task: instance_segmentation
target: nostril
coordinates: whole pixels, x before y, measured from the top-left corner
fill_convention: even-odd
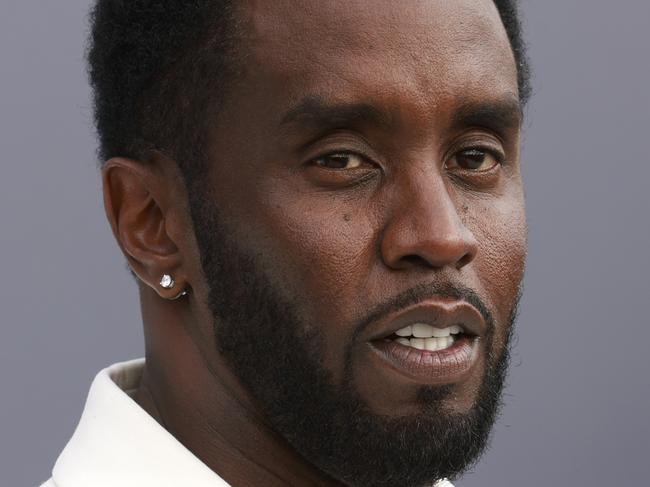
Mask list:
[[[436,261],[432,259],[427,259],[421,256],[414,254],[409,254],[401,258],[402,267],[440,267],[444,266],[444,263],[438,266]],[[473,252],[467,252],[460,257],[452,266],[461,269],[471,262],[473,259]]]
[[[422,257],[412,254],[411,255],[407,255],[403,257],[402,258],[402,262],[403,261],[414,266],[429,266],[428,262]]]
[[[473,260],[473,254],[469,252],[467,253],[466,253],[458,260],[456,265],[457,269],[460,269],[464,267],[468,264]]]

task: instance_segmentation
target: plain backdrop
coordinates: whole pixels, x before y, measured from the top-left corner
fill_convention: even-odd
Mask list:
[[[650,3],[645,0],[528,0],[522,4],[534,73],[534,96],[528,109],[522,158],[530,229],[528,266],[516,350],[503,414],[495,429],[491,449],[459,486],[647,486],[650,482],[650,323],[648,307],[650,303],[650,196]],[[143,346],[137,292],[103,216],[88,87],[83,59],[89,0],[1,0],[0,19],[0,471],[0,485],[10,487],[33,486],[48,478],[53,464],[77,424],[91,380],[99,369],[114,362],[143,355]]]

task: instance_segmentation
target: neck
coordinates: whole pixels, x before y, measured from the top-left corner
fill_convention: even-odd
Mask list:
[[[284,487],[288,485],[341,486],[304,460],[287,442],[268,427],[257,408],[217,353],[213,344],[212,325],[201,327],[191,312],[189,302],[161,302],[157,296],[147,296],[145,292],[142,296],[143,317],[145,324],[146,364],[136,401],[167,430],[205,464],[233,487],[257,485]]]

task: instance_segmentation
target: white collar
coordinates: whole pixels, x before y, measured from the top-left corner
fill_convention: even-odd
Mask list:
[[[75,432],[55,464],[51,481],[45,484],[57,487],[148,487],[175,487],[182,485],[197,487],[228,487],[227,483],[195,456],[132,399],[139,386],[144,366],[144,358],[118,363],[100,371],[92,383],[83,413]],[[454,487],[447,480],[437,482],[434,487]]]
[[[164,487],[177,487],[181,485],[196,487],[224,487],[229,485],[189,451],[131,398],[138,388],[144,365],[144,358],[115,364],[101,371],[93,381],[80,422],[73,436],[59,457],[54,467],[52,479],[57,487],[143,487],[147,486]]]

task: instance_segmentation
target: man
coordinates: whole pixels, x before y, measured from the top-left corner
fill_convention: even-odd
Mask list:
[[[526,229],[519,159],[521,112],[528,93],[527,72],[515,8],[510,1],[471,0],[193,1],[99,0],[93,12],[89,60],[100,142],[105,208],[115,236],[139,282],[147,359],[113,365],[96,376],[78,429],[58,460],[46,486],[413,486],[448,485],[478,459],[497,413],[524,268]]]

